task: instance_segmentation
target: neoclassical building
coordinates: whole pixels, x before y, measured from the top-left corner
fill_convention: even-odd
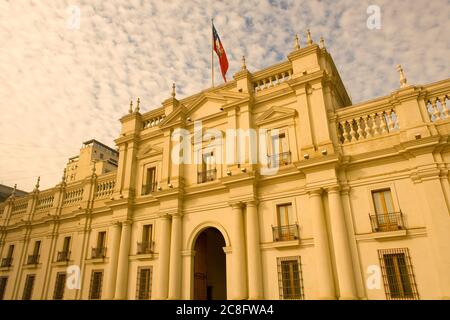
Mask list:
[[[450,299],[450,143],[450,79],[424,85],[409,85],[399,66],[400,86],[388,95],[357,104],[352,103],[332,59],[323,42],[315,44],[308,34],[306,46],[300,48],[298,41],[285,61],[256,72],[250,72],[243,63],[233,80],[180,100],[173,91],[160,107],[142,113],[138,102],[120,119],[121,129],[115,142],[117,148],[110,148],[94,140],[86,141],[79,155],[70,159],[60,183],[48,190],[39,190],[39,181],[33,192],[21,197],[12,194],[0,207],[0,298],[6,299]],[[237,149],[245,151],[239,161],[224,161],[225,157],[238,153]],[[201,161],[189,163],[179,159],[195,158],[196,153]],[[227,139],[227,146],[216,144],[221,136]],[[253,162],[255,142],[259,161]],[[175,132],[185,132],[184,136],[176,137]]]

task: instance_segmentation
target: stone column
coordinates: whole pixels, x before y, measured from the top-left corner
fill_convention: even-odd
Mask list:
[[[355,281],[353,274],[352,259],[348,237],[348,233],[343,210],[340,192],[338,187],[328,188],[328,198],[330,214],[330,223],[332,231],[333,242],[339,288],[339,299],[357,299],[357,295]]]
[[[437,288],[435,288],[436,292],[440,292],[440,298],[446,300],[450,300],[450,276],[449,272],[450,258],[450,219],[449,214],[450,210],[447,206],[440,179],[436,172],[435,176],[430,175],[422,177],[419,186],[422,190],[422,197],[427,201],[423,201],[424,215],[430,247],[430,252],[435,261],[429,265],[434,265],[434,270],[439,280]]]
[[[264,298],[263,288],[261,259],[259,219],[258,216],[258,205],[256,201],[249,201],[247,204],[247,213],[246,211],[247,219],[246,227],[247,239],[247,255],[248,271],[249,299],[253,299],[255,300]]]
[[[317,281],[316,298],[319,299],[336,299],[331,262],[326,223],[322,203],[321,190],[314,190],[309,193],[310,213],[312,215],[312,219],[314,239],[314,253],[316,265],[315,265]]]
[[[128,273],[129,259],[129,255],[131,236],[131,221],[123,221],[122,224],[122,229],[120,243],[119,253],[118,257],[117,274],[115,295],[114,299],[127,299],[127,291]]]
[[[168,296],[169,274],[170,245],[171,231],[171,223],[170,216],[165,215],[160,218],[160,227],[158,231],[159,234],[157,243],[158,249],[158,273],[156,278],[157,284],[155,299],[161,300],[165,300]]]
[[[182,227],[182,216],[178,214],[172,216],[172,222],[171,243],[170,250],[169,289],[169,299],[181,299],[181,265]]]
[[[120,246],[121,236],[121,225],[119,222],[115,222],[114,224],[110,226],[110,239],[109,248],[106,249],[109,251],[109,266],[108,275],[106,283],[106,287],[105,298],[106,299],[110,300],[114,298],[116,283],[118,262],[118,258]]]
[[[242,206],[240,202],[230,204],[232,207],[232,228],[231,232],[232,264],[232,275],[235,279],[231,282],[233,285],[231,293],[231,298],[236,300],[247,299],[247,281],[245,249],[245,243],[244,224]]]

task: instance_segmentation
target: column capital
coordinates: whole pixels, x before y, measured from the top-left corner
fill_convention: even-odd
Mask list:
[[[307,190],[307,192],[310,197],[317,196],[321,196],[323,192],[323,189],[321,188],[315,188],[317,189],[313,189]]]
[[[255,199],[247,201],[245,203],[247,207],[257,207],[259,203],[259,201]]]
[[[339,185],[333,185],[335,186],[330,186],[326,188],[327,193],[332,194],[336,193],[340,194],[341,188]]]
[[[230,206],[234,209],[242,209],[243,205],[243,203],[239,201],[230,201],[228,202],[229,206]]]

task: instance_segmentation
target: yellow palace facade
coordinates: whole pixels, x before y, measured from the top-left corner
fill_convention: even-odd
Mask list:
[[[121,130],[115,142],[118,149],[112,149],[94,140],[85,142],[79,156],[70,159],[60,183],[48,190],[39,190],[39,184],[26,196],[18,197],[13,194],[0,205],[0,299],[450,299],[450,144],[450,79],[424,85],[409,85],[399,66],[400,87],[388,95],[353,105],[324,42],[315,45],[309,36],[303,48],[297,44],[285,61],[253,73],[246,69],[245,60],[232,81],[178,101],[175,91],[159,107],[143,114],[137,102],[121,120]],[[265,132],[256,136],[260,161],[252,162],[250,152],[244,152],[241,162],[220,161],[238,148],[251,144],[251,129]],[[221,136],[229,138],[230,133],[239,129],[246,134],[222,150],[208,147]],[[183,137],[185,149],[179,150],[180,141],[173,137],[181,129],[192,136]],[[198,163],[179,162],[180,157],[189,158],[195,151],[201,155]],[[263,169],[274,169],[269,175]],[[201,121],[201,131],[195,130]]]

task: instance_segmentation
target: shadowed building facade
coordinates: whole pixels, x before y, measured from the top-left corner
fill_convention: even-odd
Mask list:
[[[297,42],[285,61],[256,72],[247,71],[244,59],[241,69],[229,83],[177,100],[175,92],[157,108],[141,113],[139,103],[120,119],[121,131],[115,142],[118,149],[117,169],[106,173],[88,160],[76,170],[84,173],[78,177],[67,170],[61,182],[53,188],[41,191],[38,184],[34,191],[23,197],[13,195],[0,205],[0,298],[8,299],[441,299],[450,297],[450,190],[449,179],[450,157],[450,79],[424,85],[408,85],[400,67],[400,88],[385,96],[353,105],[324,42],[316,45],[308,34],[306,46],[301,48]],[[250,163],[251,153],[245,153],[243,163],[227,163],[218,160],[226,153],[233,153],[248,137],[238,139],[232,149],[207,148],[217,138],[203,133],[209,129],[224,137],[229,129],[265,129],[265,134],[256,138],[266,140],[266,148],[258,150],[266,161]],[[199,152],[202,160],[197,164],[178,163],[177,142],[171,137],[180,128],[191,134],[189,153]],[[196,138],[195,123],[200,121],[203,129]],[[273,174],[263,174],[264,168],[278,168]],[[106,148],[114,159],[115,150]]]

